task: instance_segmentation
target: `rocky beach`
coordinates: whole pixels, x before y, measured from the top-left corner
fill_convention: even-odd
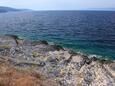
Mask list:
[[[62,46],[54,44],[51,44],[44,40],[40,41],[41,40],[36,41],[21,39],[17,36],[13,35],[1,35],[0,38],[0,86],[115,86],[115,61],[106,60],[98,58],[94,56],[90,57],[83,54],[78,53],[66,48],[63,48]],[[12,81],[10,79],[13,77]],[[16,83],[21,83],[19,84]]]

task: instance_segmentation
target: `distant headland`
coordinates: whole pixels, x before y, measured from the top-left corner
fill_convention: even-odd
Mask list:
[[[23,11],[30,11],[30,9],[18,9],[10,7],[0,6],[0,13],[12,12]]]

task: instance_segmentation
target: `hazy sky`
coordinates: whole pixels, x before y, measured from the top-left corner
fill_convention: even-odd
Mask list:
[[[75,10],[82,9],[97,8],[115,8],[115,0],[0,0],[0,6],[6,6],[18,8],[27,8],[37,10]]]

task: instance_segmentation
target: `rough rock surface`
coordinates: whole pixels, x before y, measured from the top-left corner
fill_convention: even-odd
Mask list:
[[[58,85],[59,86],[115,86],[115,62],[113,61],[99,59],[95,57],[89,58],[87,56],[77,53],[74,52],[68,49],[66,49],[58,45],[52,45],[47,43],[47,41],[31,41],[19,39],[17,36],[10,36],[6,35],[8,36],[0,36],[0,62],[5,62],[10,64],[14,66],[15,68],[23,70],[27,70],[38,73],[45,76],[45,78],[55,80]]]

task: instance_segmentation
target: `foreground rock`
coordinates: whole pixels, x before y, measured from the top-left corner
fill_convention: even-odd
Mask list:
[[[0,36],[0,62],[8,63],[18,69],[34,72],[42,75],[47,79],[55,80],[55,81],[58,85],[59,86],[115,86],[115,62],[111,61],[103,60],[95,58],[97,57],[88,58],[87,56],[76,53],[62,47],[58,45],[51,45],[49,44],[45,41],[34,41],[22,40],[17,37],[18,36]]]

